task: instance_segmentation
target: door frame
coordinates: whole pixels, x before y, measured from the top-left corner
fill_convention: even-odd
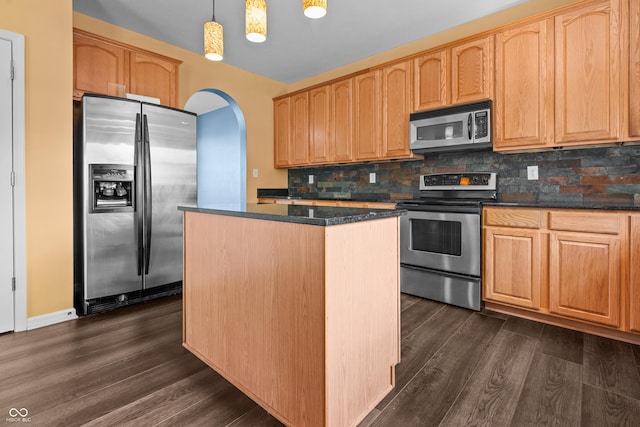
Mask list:
[[[16,283],[14,294],[14,331],[23,331],[27,329],[27,313],[26,238],[26,198],[25,175],[26,170],[25,163],[25,68],[24,35],[15,33],[0,29],[0,38],[10,41],[12,45],[12,55],[14,71],[13,91],[13,169],[15,174],[14,197],[14,272]]]

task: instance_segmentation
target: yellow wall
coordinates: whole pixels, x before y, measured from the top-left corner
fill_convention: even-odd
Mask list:
[[[0,28],[25,35],[25,130],[27,258],[27,317],[54,312],[73,306],[73,245],[72,198],[72,0],[43,1],[39,0],[0,0]]]

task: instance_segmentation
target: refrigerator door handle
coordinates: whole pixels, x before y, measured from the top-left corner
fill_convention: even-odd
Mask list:
[[[142,200],[144,190],[143,185],[143,179],[141,166],[142,164],[142,124],[141,115],[139,112],[136,116],[135,142],[134,147],[134,169],[136,186],[135,191],[135,213],[134,217],[136,234],[137,250],[137,275],[141,277],[144,257],[143,234],[143,212],[141,200]]]
[[[149,266],[151,254],[151,243],[152,221],[152,198],[151,167],[148,120],[146,113],[143,115],[144,133],[144,173],[145,177],[144,181],[145,219],[145,241],[146,245],[145,258],[145,275],[149,273]]]

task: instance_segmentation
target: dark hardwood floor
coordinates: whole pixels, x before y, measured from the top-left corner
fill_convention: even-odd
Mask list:
[[[406,295],[402,295],[402,362],[397,366],[396,387],[367,417],[359,426],[640,426],[640,347],[616,341],[490,312],[474,312]],[[30,331],[0,335],[0,425],[66,426],[277,426],[281,424],[181,346],[181,300],[173,297],[166,299]],[[12,408],[29,411],[24,421]]]

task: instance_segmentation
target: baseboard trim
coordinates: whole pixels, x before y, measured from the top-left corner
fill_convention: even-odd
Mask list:
[[[69,320],[78,318],[75,308],[68,308],[70,309],[61,310],[57,312],[50,313],[38,316],[27,318],[27,330],[30,330],[42,327],[51,325]]]

